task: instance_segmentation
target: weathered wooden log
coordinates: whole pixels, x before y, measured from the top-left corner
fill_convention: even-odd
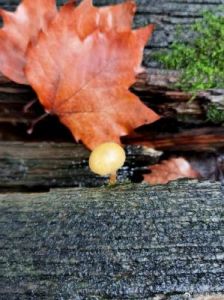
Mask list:
[[[223,149],[224,143],[224,128],[222,127],[214,126],[210,128],[206,127],[197,129],[184,130],[182,131],[180,127],[178,133],[170,132],[157,132],[155,135],[155,132],[149,130],[142,134],[134,134],[131,136],[125,137],[124,141],[128,144],[142,145],[164,151],[182,151],[211,152],[215,152],[216,150]]]
[[[89,151],[82,145],[78,145],[74,143],[44,143],[0,142],[0,190],[21,189],[43,190],[53,187],[98,186],[108,182],[108,178],[94,175],[88,168]],[[132,179],[135,171],[146,165],[157,163],[162,152],[150,151],[149,149],[139,146],[126,147],[127,157],[125,166],[119,171],[118,176],[119,181],[123,182]]]
[[[0,299],[108,299],[167,299],[178,300],[191,299],[190,295],[220,293],[224,293],[224,239],[224,223],[223,188],[219,183],[178,182],[163,186],[150,187],[143,185],[121,185],[115,188],[71,189],[53,189],[47,193],[25,194],[0,194],[0,225],[1,229],[0,252]]]
[[[92,187],[101,186],[108,183],[108,177],[100,177],[90,172],[88,165],[89,152],[84,146],[71,143],[50,143],[45,142],[33,143],[14,142],[0,142],[0,191],[43,191],[48,190],[53,187]],[[182,137],[184,144],[179,143],[179,152],[176,146],[176,153],[170,153],[167,157],[183,156],[190,162],[192,166],[200,175],[204,179],[219,180],[223,181],[224,165],[224,159],[223,150],[218,152],[214,149],[209,148],[203,149],[203,140],[206,137],[198,135],[199,140],[198,149],[201,148],[200,152],[192,152],[193,148],[193,142],[191,151],[186,146],[193,137]],[[149,172],[148,167],[158,162],[161,158],[163,152],[154,150],[144,146],[130,145],[125,147],[127,155],[127,158],[124,167],[119,170],[118,175],[118,182],[141,182],[143,179],[143,175]],[[164,140],[164,147],[169,148],[175,148],[175,143],[176,139],[167,140],[167,147]],[[180,151],[185,147],[189,151]],[[210,135],[209,140],[213,139]],[[160,141],[161,145],[163,144],[161,139]],[[174,145],[168,145],[172,142]],[[151,146],[155,146],[152,142]]]

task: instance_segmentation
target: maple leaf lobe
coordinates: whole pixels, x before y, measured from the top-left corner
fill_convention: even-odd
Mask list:
[[[15,12],[9,12],[2,9],[0,11],[0,16],[2,17],[4,26],[0,30],[0,70],[5,76],[18,83],[26,84],[28,83],[24,73],[24,69],[26,62],[26,52],[28,44],[32,42],[36,42],[40,30],[46,30],[48,24],[54,17],[56,13],[56,9],[55,0],[37,0],[33,1],[29,0],[23,0],[17,8]]]

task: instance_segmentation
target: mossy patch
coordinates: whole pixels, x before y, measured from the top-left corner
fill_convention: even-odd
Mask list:
[[[198,91],[213,88],[224,87],[224,12],[224,8],[220,7],[219,13],[209,12],[204,13],[202,19],[191,26],[191,30],[195,33],[195,38],[187,42],[176,41],[171,46],[171,51],[156,54],[156,59],[162,63],[166,68],[170,69],[181,70],[182,74],[180,80],[175,86],[183,90],[195,93]]]
[[[214,104],[210,104],[208,107],[207,112],[207,116],[208,120],[216,124],[224,123],[224,111],[223,107],[221,108],[218,106]]]

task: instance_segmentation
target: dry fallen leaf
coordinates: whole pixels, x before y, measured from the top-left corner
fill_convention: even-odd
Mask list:
[[[160,164],[153,165],[148,168],[152,172],[149,174],[145,174],[144,177],[144,181],[153,185],[158,184],[165,184],[169,182],[170,181],[176,180],[182,178],[199,178],[199,173],[193,169],[188,161],[181,157],[179,158],[174,158],[167,160],[162,161]]]
[[[26,61],[25,54],[29,43],[34,43],[41,29],[45,31],[50,20],[55,16],[56,10],[55,0],[23,0],[15,12],[10,12],[0,9],[0,16],[3,19],[4,25],[0,30],[0,70],[5,76],[18,83],[27,84],[27,80],[24,74],[24,68]]]
[[[40,101],[47,111],[58,116],[61,122],[69,128],[76,140],[82,140],[85,145],[91,149],[104,142],[111,141],[120,143],[120,137],[128,134],[136,127],[156,121],[160,117],[147,107],[133,94],[128,90],[135,81],[135,77],[140,69],[144,46],[152,32],[153,24],[140,29],[132,30],[131,25],[135,8],[133,1],[104,8],[95,8],[90,0],[84,0],[78,7],[68,4],[61,8],[54,20],[49,24],[47,32],[42,32],[35,47],[30,45],[27,56],[26,75],[30,84],[37,93]]]

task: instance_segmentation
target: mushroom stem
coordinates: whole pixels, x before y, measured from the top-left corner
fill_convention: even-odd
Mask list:
[[[112,174],[110,174],[109,181],[109,185],[113,185],[116,184],[117,180],[117,173],[116,172]]]

